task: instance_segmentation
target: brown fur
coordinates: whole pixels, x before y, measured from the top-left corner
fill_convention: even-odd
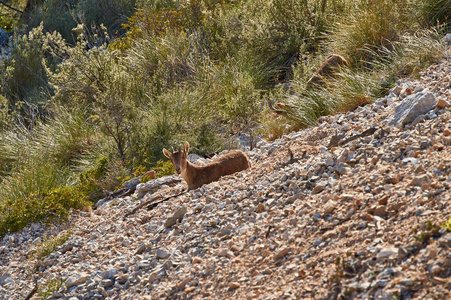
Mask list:
[[[208,164],[204,166],[198,166],[189,162],[187,158],[189,150],[189,143],[185,141],[184,149],[179,148],[179,150],[172,153],[165,149],[163,149],[164,155],[170,159],[174,166],[177,174],[181,174],[188,185],[188,190],[196,189],[204,184],[207,184],[219,180],[220,177],[244,170],[251,166],[248,156],[241,151],[237,150],[232,151]]]
[[[341,56],[336,54],[332,54],[327,57],[327,58],[321,65],[311,78],[307,81],[307,86],[312,86],[310,85],[315,84],[319,85],[323,84],[323,77],[332,76],[338,67],[342,66],[346,66],[349,64],[348,63],[345,58]]]

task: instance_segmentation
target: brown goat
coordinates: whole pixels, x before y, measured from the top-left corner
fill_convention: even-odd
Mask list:
[[[204,166],[198,166],[189,162],[187,158],[189,150],[189,143],[185,142],[183,151],[180,146],[178,151],[171,153],[167,149],[163,149],[164,155],[170,159],[174,166],[177,173],[181,175],[188,185],[188,190],[192,190],[209,183],[219,180],[220,177],[244,170],[251,166],[248,156],[241,151],[237,150],[232,151],[208,164]]]
[[[324,77],[333,76],[333,75],[337,70],[340,66],[348,66],[348,61],[347,63],[346,59],[339,55],[335,54],[330,54],[326,59],[308,81],[307,83],[307,87],[311,86],[313,84],[320,85],[324,83],[323,80]]]

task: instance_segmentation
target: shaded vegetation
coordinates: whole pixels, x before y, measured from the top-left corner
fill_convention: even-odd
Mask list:
[[[102,0],[90,1],[42,0],[34,2],[11,0],[23,13],[16,12],[5,17],[6,6],[0,6],[2,28],[14,31],[7,54],[0,58],[0,234],[21,229],[29,222],[61,220],[73,209],[91,205],[104,195],[103,190],[114,190],[127,178],[155,168],[159,177],[172,171],[162,160],[162,148],[181,145],[187,139],[195,153],[204,154],[226,148],[234,143],[230,137],[239,132],[264,135],[268,138],[277,138],[287,131],[313,125],[320,116],[353,109],[385,94],[399,77],[412,76],[442,58],[445,46],[439,41],[449,26],[450,1],[438,0],[319,1],[307,0],[190,0]],[[306,83],[317,67],[331,52],[345,56],[350,65],[341,68],[333,78],[324,78],[324,85],[307,87]],[[280,102],[284,115],[276,115],[266,107],[268,101]]]

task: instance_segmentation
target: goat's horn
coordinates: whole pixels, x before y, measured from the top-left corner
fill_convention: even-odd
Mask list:
[[[181,144],[179,147],[179,152],[181,152]]]
[[[172,147],[174,146],[171,146],[172,152],[173,154],[175,152],[174,148]]]

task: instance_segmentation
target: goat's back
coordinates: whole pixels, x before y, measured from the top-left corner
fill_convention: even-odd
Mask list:
[[[196,188],[208,183],[219,180],[220,177],[228,175],[250,168],[251,164],[249,159],[247,155],[241,151],[237,150],[234,150],[216,159],[210,163],[204,166],[195,166],[195,173],[191,183],[189,183],[190,189]]]

